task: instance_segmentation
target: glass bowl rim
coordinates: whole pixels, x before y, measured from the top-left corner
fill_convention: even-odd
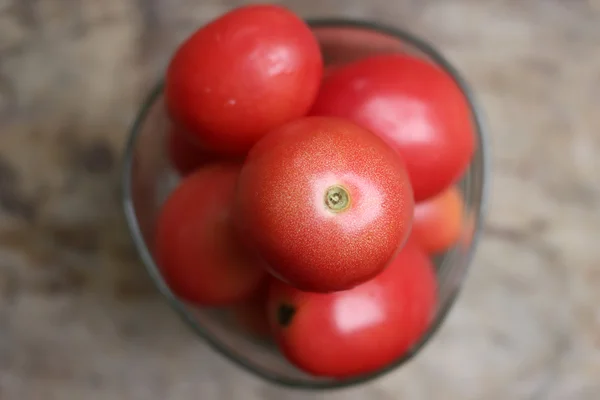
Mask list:
[[[475,226],[472,240],[465,257],[466,273],[455,287],[445,303],[439,309],[435,319],[426,333],[410,351],[386,367],[375,372],[344,380],[316,380],[312,382],[283,378],[267,371],[257,369],[250,363],[236,356],[197,323],[185,304],[178,299],[165,282],[144,240],[138,221],[132,199],[132,179],[133,157],[137,140],[146,117],[163,90],[163,81],[160,80],[143,102],[131,127],[125,147],[121,179],[121,198],[124,214],[131,238],[140,258],[156,287],[170,305],[196,334],[202,338],[212,349],[246,371],[267,381],[285,387],[310,390],[323,390],[347,388],[374,380],[391,372],[414,357],[419,351],[438,331],[446,319],[460,293],[482,233],[483,223],[487,213],[491,168],[491,158],[489,137],[482,113],[471,88],[463,77],[443,55],[431,44],[406,30],[372,21],[342,18],[314,18],[306,20],[312,29],[330,27],[362,29],[380,33],[393,37],[417,49],[446,71],[453,79],[467,99],[470,107],[478,138],[482,164],[482,185],[479,206],[476,210]]]

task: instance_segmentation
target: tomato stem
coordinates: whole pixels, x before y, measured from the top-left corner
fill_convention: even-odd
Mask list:
[[[277,311],[277,321],[282,327],[286,327],[290,325],[296,312],[296,308],[294,306],[287,304],[281,304]]]
[[[326,190],[325,197],[325,204],[330,211],[335,212],[341,212],[348,208],[350,204],[350,196],[346,188],[340,185],[335,185],[330,187]]]

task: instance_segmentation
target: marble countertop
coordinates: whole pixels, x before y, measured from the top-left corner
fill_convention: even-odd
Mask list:
[[[4,400],[73,399],[208,400],[387,399],[434,400],[596,400],[600,393],[600,149],[600,3],[594,0],[456,0],[434,1],[400,0],[301,0],[283,2],[305,15],[365,17],[406,27],[435,43],[471,81],[485,109],[492,136],[494,163],[491,210],[483,239],[463,293],[441,332],[411,364],[371,384],[355,389],[325,394],[291,392],[268,385],[235,368],[192,335],[160,298],[137,260],[123,223],[118,200],[119,164],[127,129],[141,100],[165,64],[170,51],[194,27],[243,1],[229,0],[0,0],[0,398]]]

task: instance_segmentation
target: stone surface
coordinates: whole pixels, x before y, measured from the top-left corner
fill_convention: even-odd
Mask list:
[[[194,27],[243,1],[227,0],[0,0],[0,398],[4,400],[101,399],[164,400],[284,399],[325,398],[324,394],[292,392],[270,386],[244,373],[209,350],[177,318],[158,295],[137,260],[122,220],[118,197],[119,162],[128,127],[141,100],[163,68],[172,49]],[[367,386],[327,395],[328,399],[526,400],[596,400],[600,394],[600,182],[600,55],[600,3],[594,0],[447,0],[443,1],[391,0],[298,0],[284,2],[305,15],[364,17],[407,27],[437,45],[472,82],[487,115],[493,144],[494,168],[491,209],[484,238],[461,297],[440,333],[411,364]]]

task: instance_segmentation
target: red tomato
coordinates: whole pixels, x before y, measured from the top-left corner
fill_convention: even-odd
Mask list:
[[[233,307],[233,314],[235,319],[242,329],[255,336],[262,338],[268,338],[270,335],[270,328],[267,316],[267,312],[266,308],[269,284],[269,280],[265,279],[263,284],[259,288],[252,297]]]
[[[324,69],[323,75],[323,79],[324,79],[337,69],[339,68],[344,64],[329,64],[331,65],[327,65]]]
[[[215,157],[195,143],[187,135],[184,131],[173,126],[167,134],[167,150],[168,156],[173,166],[181,176],[185,176],[208,162],[212,161]]]
[[[308,112],[317,94],[323,70],[323,64],[319,46],[309,27],[297,16],[283,7],[272,5],[253,5],[238,8],[213,21],[197,31],[179,47],[169,65],[165,85],[166,102],[172,118],[197,136],[201,144],[208,149],[227,154],[242,155],[267,131],[281,124],[304,115]]]
[[[280,127],[263,138],[248,154],[239,179],[236,195],[236,220],[244,237],[270,267],[272,274],[303,290],[321,292],[348,289],[377,275],[390,261],[404,242],[410,229],[413,212],[412,191],[403,163],[394,150],[374,134],[346,120],[324,117],[310,117],[297,120]]]
[[[372,56],[334,70],[325,78],[319,95],[311,111],[311,115],[319,115],[345,117],[381,136],[395,148],[405,161],[411,180],[416,201],[421,201],[433,196],[447,188],[461,176],[470,162],[475,146],[475,141],[469,105],[466,98],[452,79],[445,71],[428,62],[406,54]]]
[[[284,283],[273,280],[268,299],[268,315],[275,338],[283,354],[297,367],[313,375],[337,378],[347,378],[374,372],[385,367],[406,353],[418,341],[428,328],[435,311],[437,294],[436,277],[431,262],[424,252],[410,240],[386,270],[370,281],[349,290],[325,294],[303,292]]]
[[[171,289],[182,299],[198,305],[223,305],[232,304],[248,297],[254,293],[266,274],[253,257],[249,255],[237,241],[231,221],[231,209],[235,186],[240,167],[234,164],[215,164],[198,170],[184,179],[168,198],[161,210],[157,223],[155,256],[164,278]]]
[[[462,195],[460,191],[455,185],[440,194],[421,203],[417,203],[415,207],[412,231],[412,235],[426,252],[430,254],[440,253],[447,250],[460,241],[461,235],[465,220],[464,215],[464,204]]]

